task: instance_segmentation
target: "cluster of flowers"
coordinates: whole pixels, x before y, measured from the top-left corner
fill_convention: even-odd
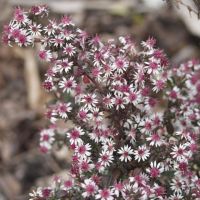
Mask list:
[[[57,98],[55,104],[49,105],[46,114],[50,122],[50,128],[41,131],[40,145],[43,152],[48,152],[54,144],[61,142],[69,147],[73,153],[69,180],[55,179],[54,184],[46,188],[39,188],[30,195],[32,200],[41,199],[99,199],[103,200],[124,199],[138,199],[142,200],[153,199],[167,200],[200,199],[200,180],[196,170],[198,157],[200,114],[199,110],[200,98],[200,65],[195,61],[191,61],[176,68],[170,68],[168,61],[163,51],[155,47],[156,42],[152,37],[142,43],[140,48],[128,37],[120,37],[118,41],[110,40],[106,43],[102,42],[98,35],[92,37],[84,31],[76,27],[68,16],[64,16],[60,21],[50,20],[42,25],[37,21],[43,22],[41,17],[45,16],[48,12],[45,6],[35,6],[28,13],[19,8],[15,10],[14,18],[4,30],[3,41],[8,44],[16,43],[20,46],[31,46],[36,43],[40,44],[39,58],[47,62],[49,66],[43,86],[48,91],[54,92]],[[60,133],[56,122],[61,120],[73,124],[73,128],[67,128]]]

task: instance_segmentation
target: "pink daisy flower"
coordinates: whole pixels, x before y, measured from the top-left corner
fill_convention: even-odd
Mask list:
[[[82,195],[84,198],[90,197],[95,195],[98,189],[98,187],[94,181],[90,179],[86,179],[85,178],[84,183],[81,184],[82,189],[83,187],[84,193],[83,191]]]
[[[139,161],[138,162],[147,160],[150,155],[150,151],[147,149],[146,145],[142,145],[144,146],[139,146],[138,149],[133,152],[134,156],[135,156],[135,160]]]
[[[123,146],[125,147],[121,147],[118,151],[118,155],[119,153],[121,155],[119,159],[122,161],[128,162],[126,161],[131,161],[132,159],[131,155],[133,155],[133,149],[127,145]]]
[[[113,192],[109,189],[105,188],[103,189],[98,191],[98,193],[95,197],[97,198],[95,199],[106,200],[113,200],[114,199],[113,194]]]

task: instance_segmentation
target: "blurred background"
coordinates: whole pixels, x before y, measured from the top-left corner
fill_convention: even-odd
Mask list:
[[[69,154],[66,148],[64,147],[58,151],[53,150],[52,155],[43,155],[38,151],[39,135],[40,129],[44,128],[46,123],[44,115],[45,109],[45,104],[51,98],[50,94],[46,94],[41,87],[44,74],[48,66],[38,60],[35,49],[23,48],[16,47],[12,48],[0,44],[0,200],[23,200],[28,199],[28,193],[36,186],[47,186],[49,181],[51,181],[54,174],[65,176],[67,168],[69,167]],[[40,4],[47,4],[50,8],[52,17],[59,17],[65,14],[70,14],[78,26],[92,34],[98,33],[105,41],[111,38],[116,38],[121,35],[130,35],[134,37],[137,44],[151,36],[157,39],[159,47],[164,49],[172,63],[172,67],[192,58],[200,58],[200,22],[197,15],[200,5],[199,0],[183,0],[181,1],[171,0],[166,1],[160,0],[61,0],[0,0],[0,36],[1,36],[4,24],[10,20],[12,16],[13,8],[19,5],[27,8],[33,5]]]

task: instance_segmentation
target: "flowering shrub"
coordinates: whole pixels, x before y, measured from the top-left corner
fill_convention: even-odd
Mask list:
[[[64,181],[61,177],[56,177],[52,185],[45,188],[39,188],[29,195],[31,200],[76,199],[99,199],[103,200],[124,199],[128,200],[137,199],[143,200],[152,199],[178,200],[187,199],[200,199],[200,179],[197,173],[197,164],[200,117],[199,107],[200,101],[200,64],[196,61],[190,61],[177,68],[171,68],[164,52],[156,47],[156,42],[152,37],[141,43],[140,47],[133,42],[130,37],[120,37],[118,41],[110,40],[106,43],[102,42],[98,35],[92,37],[82,30],[76,27],[68,16],[64,16],[60,21],[41,19],[49,14],[46,6],[34,6],[27,12],[18,7],[15,11],[14,18],[4,29],[3,41],[11,46],[15,43],[20,46],[32,46],[37,42],[40,46],[38,57],[48,63],[49,67],[43,85],[46,90],[55,94],[57,100],[48,106],[46,115],[50,122],[49,128],[40,132],[40,147],[42,152],[49,152],[54,144],[67,145],[73,153],[69,179]],[[63,130],[57,125],[59,121],[70,122],[71,126]]]

